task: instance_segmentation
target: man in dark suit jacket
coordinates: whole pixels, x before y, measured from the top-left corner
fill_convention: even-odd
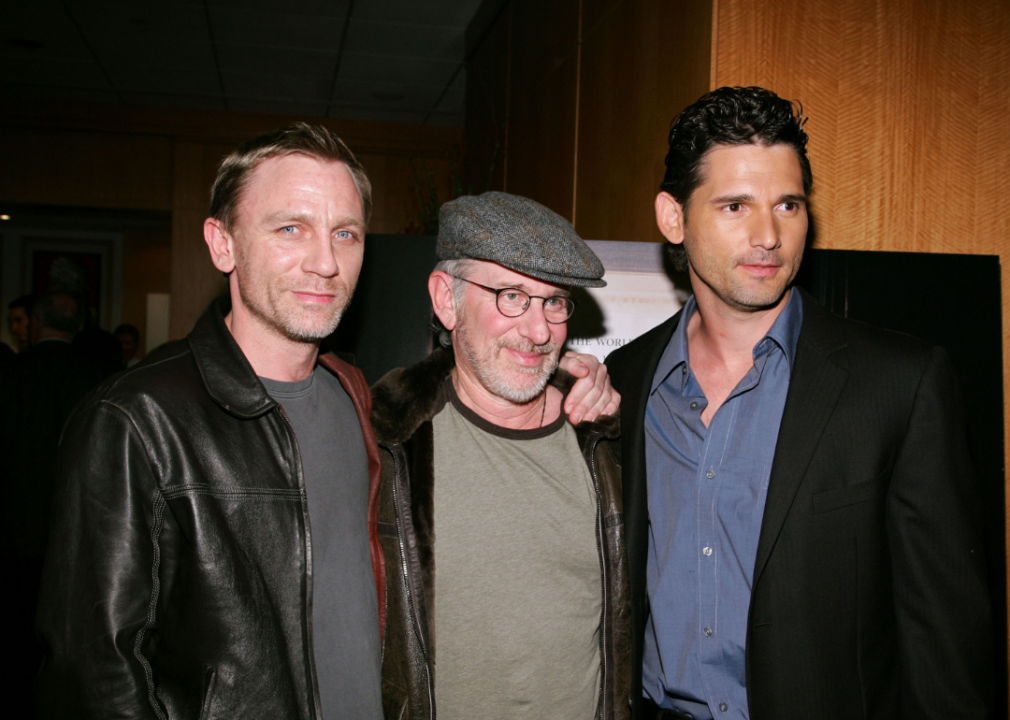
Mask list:
[[[807,201],[812,182],[802,118],[790,103],[761,88],[720,88],[685,110],[671,131],[666,175],[656,202],[657,223],[691,279],[695,295],[680,313],[609,357],[612,381],[622,395],[624,497],[637,675],[633,696],[637,718],[753,718],[757,720],[887,718],[986,718],[992,701],[992,648],[978,504],[954,375],[945,352],[915,339],[838,318],[791,285],[799,266],[808,230]]]

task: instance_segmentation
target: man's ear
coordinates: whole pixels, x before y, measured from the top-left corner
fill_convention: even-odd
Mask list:
[[[433,271],[428,280],[428,289],[434,312],[444,327],[451,332],[455,329],[457,322],[453,292],[454,278],[443,271]]]
[[[660,192],[655,199],[655,209],[657,226],[666,239],[673,244],[681,244],[684,240],[684,208],[672,195],[666,192]]]
[[[236,262],[234,250],[234,242],[231,235],[225,228],[222,222],[215,218],[206,218],[204,225],[204,238],[209,250],[214,266],[223,273],[229,273],[235,268]]]

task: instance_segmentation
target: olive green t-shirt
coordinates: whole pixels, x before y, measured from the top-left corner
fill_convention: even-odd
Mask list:
[[[434,613],[436,710],[440,720],[474,720],[478,718],[558,718],[590,720],[597,711],[600,682],[600,626],[602,593],[600,555],[597,539],[597,497],[573,429],[563,415],[548,427],[523,431],[510,430],[490,424],[460,402],[449,381],[443,389],[450,399],[433,420],[435,485],[434,489],[435,574]]]

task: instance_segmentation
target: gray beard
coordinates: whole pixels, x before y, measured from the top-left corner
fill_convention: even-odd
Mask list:
[[[481,358],[467,337],[466,324],[462,322],[457,326],[454,346],[461,350],[484,388],[493,394],[518,405],[526,404],[536,399],[543,393],[547,383],[557,368],[559,359],[558,346],[552,341],[542,345],[535,345],[531,343],[519,343],[502,340],[497,341],[485,358]],[[494,374],[491,368],[491,361],[504,346],[523,352],[539,352],[547,356],[547,362],[538,368],[517,367],[517,372],[538,377],[532,386],[514,386],[505,379]]]

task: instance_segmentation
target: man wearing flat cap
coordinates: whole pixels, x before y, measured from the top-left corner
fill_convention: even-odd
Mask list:
[[[568,288],[604,286],[602,264],[565,219],[529,199],[493,192],[448,202],[441,209],[437,252],[440,259],[428,283],[442,348],[414,366],[389,372],[373,389],[372,421],[380,447],[379,532],[387,570],[387,618],[383,673],[383,706],[387,717],[422,718],[438,718],[627,718],[630,677],[626,570],[617,451],[619,428],[614,416],[571,426],[562,407],[563,390],[547,382],[554,374],[574,305]]]

